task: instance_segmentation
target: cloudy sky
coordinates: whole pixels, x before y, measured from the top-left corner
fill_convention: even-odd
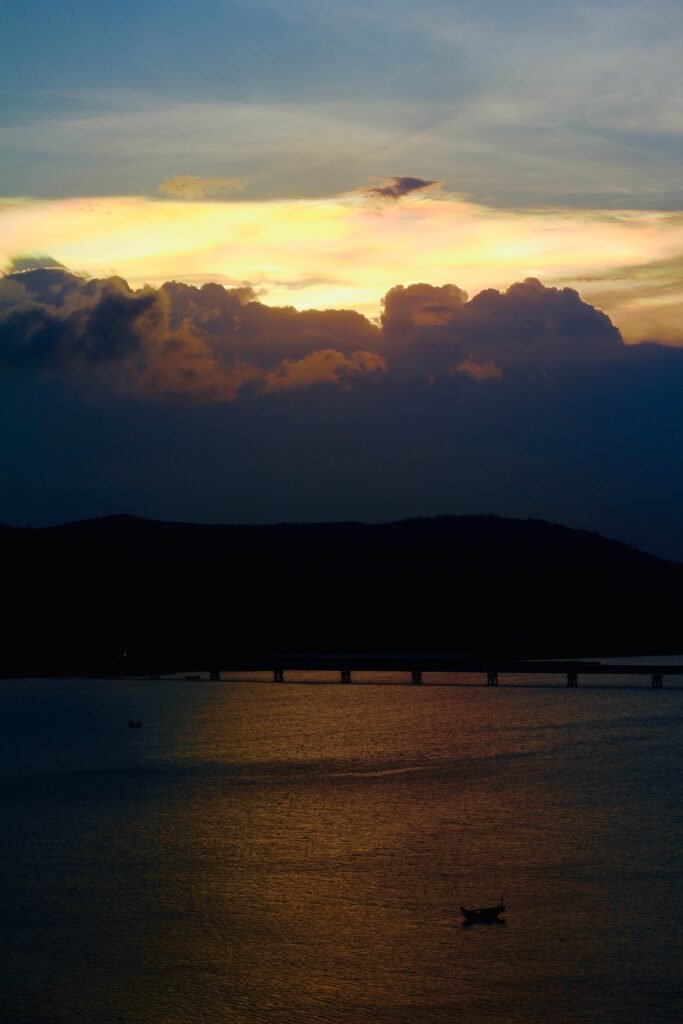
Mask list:
[[[0,0],[0,271],[0,363],[4,416],[0,471],[0,521],[41,524],[120,511],[171,519],[264,522],[297,519],[383,519],[461,511],[540,516],[616,536],[671,557],[682,558],[683,194],[681,174],[683,114],[683,7],[673,0],[520,1],[288,0],[119,0],[118,4]]]

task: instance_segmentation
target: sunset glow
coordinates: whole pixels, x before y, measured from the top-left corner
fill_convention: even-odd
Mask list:
[[[215,280],[229,286],[251,284],[267,304],[309,308],[350,308],[376,317],[380,298],[395,284],[425,281],[435,285],[455,283],[472,294],[488,287],[503,288],[528,276],[577,288],[611,314],[629,340],[638,340],[645,324],[652,330],[667,319],[667,309],[683,300],[683,287],[668,285],[665,297],[657,295],[658,267],[683,251],[683,215],[649,211],[606,211],[573,209],[499,210],[445,192],[381,203],[363,191],[325,199],[261,201],[172,201],[142,197],[106,197],[8,203],[0,216],[1,259],[6,268],[14,257],[45,252],[73,271],[96,277],[123,276],[133,287],[176,280],[198,284]]]

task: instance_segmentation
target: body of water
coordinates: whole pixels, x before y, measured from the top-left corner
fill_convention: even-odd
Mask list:
[[[443,1024],[466,1020],[470,1024],[678,1024],[683,1015],[683,924],[678,903],[683,875],[683,690],[650,690],[643,678],[600,680],[605,689],[523,685],[476,686],[336,685],[264,684],[266,676],[239,680],[0,680],[3,713],[0,752],[0,877],[2,881],[0,1019],[5,1024]],[[496,903],[503,892],[508,906],[505,923],[463,927],[458,905]],[[399,677],[367,677],[363,682],[403,682]]]

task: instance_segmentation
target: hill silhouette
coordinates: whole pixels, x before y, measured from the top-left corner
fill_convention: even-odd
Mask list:
[[[129,516],[112,516],[46,528],[0,527],[0,548],[7,595],[0,668],[5,674],[68,671],[102,665],[126,652],[129,666],[153,658],[169,662],[196,653],[206,665],[210,657],[236,653],[258,656],[267,652],[413,652],[512,657],[680,652],[683,568],[599,535],[532,519],[514,520],[491,516],[439,517],[378,524],[342,523],[234,526],[157,522]]]

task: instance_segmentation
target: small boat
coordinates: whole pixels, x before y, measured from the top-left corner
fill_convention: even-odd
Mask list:
[[[129,719],[128,723],[128,727],[131,728],[141,728],[142,726],[142,721],[135,721],[131,719]]]
[[[465,924],[486,923],[493,923],[499,921],[499,915],[505,912],[506,908],[502,896],[499,905],[472,909],[468,909],[462,906],[460,908],[461,912],[465,919]]]

